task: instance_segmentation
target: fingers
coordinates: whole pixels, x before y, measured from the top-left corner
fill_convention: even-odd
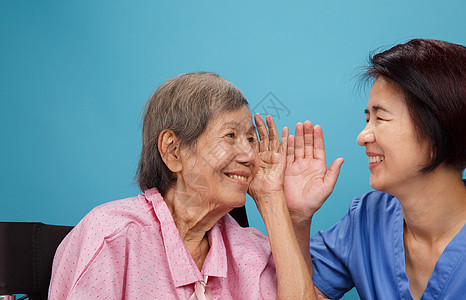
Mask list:
[[[283,128],[282,133],[282,139],[281,142],[273,119],[270,115],[266,116],[267,127],[264,123],[259,113],[254,114],[254,118],[260,141],[259,144],[259,148],[260,152],[271,151],[279,152],[285,154],[287,153],[288,135],[288,127]],[[266,131],[268,126],[268,132]]]
[[[269,131],[269,150],[275,151],[279,151],[280,141],[276,127],[276,126],[272,117],[273,116],[268,115],[267,117],[266,115],[266,120]]]
[[[313,150],[314,152],[314,130],[312,122],[308,121],[305,121],[303,125],[304,137],[304,156],[307,157],[313,157],[314,155]]]
[[[296,124],[295,129],[295,134],[294,153],[295,159],[300,159],[304,158],[304,152],[305,154],[304,145],[304,133],[303,124],[299,122],[299,123]]]
[[[259,113],[254,114],[254,118],[256,126],[260,141],[259,144],[259,151],[262,152],[267,151],[269,146],[268,145],[269,143],[267,129]]]
[[[320,125],[316,125],[314,128],[314,135],[313,144],[314,142],[313,149],[313,155],[315,159],[317,159],[325,161],[325,148],[324,144],[322,127]]]
[[[324,179],[325,184],[330,187],[332,192],[340,173],[341,167],[344,161],[344,159],[342,158],[338,158],[331,164],[326,173]]]
[[[287,147],[287,165],[289,165],[294,162],[295,158],[294,152],[295,154],[294,146],[295,142],[295,138],[292,134],[291,136],[288,136]]]
[[[312,122],[308,121],[303,122],[305,123],[297,123],[295,128],[294,149],[294,159],[300,159],[309,157],[313,159],[315,155],[314,152],[314,130]],[[288,151],[288,156],[289,154],[290,148]]]
[[[288,127],[284,127],[282,130],[282,137],[280,145],[280,150],[278,151],[282,154],[287,154],[288,144],[288,136],[289,132]]]

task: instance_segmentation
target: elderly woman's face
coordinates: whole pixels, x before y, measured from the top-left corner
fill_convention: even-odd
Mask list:
[[[208,207],[235,207],[244,205],[249,184],[257,171],[257,163],[258,143],[256,133],[251,114],[246,105],[238,110],[218,115],[210,121],[205,131],[198,139],[195,146],[183,149],[181,153],[182,171],[178,176],[178,180],[182,180],[187,191],[182,195],[177,195],[184,197],[186,205],[191,206],[201,205]]]
[[[426,143],[420,142],[416,134],[412,120],[409,113],[408,108],[403,99],[401,88],[380,76],[374,83],[371,89],[366,111],[366,117],[367,125],[357,138],[358,145],[365,147],[369,160],[369,167],[371,174],[370,185],[375,189],[390,193],[399,193],[404,188],[409,188],[410,184],[422,179],[421,169],[430,157],[430,150]]]

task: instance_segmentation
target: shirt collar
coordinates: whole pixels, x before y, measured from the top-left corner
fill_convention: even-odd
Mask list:
[[[193,259],[187,250],[180,236],[171,214],[163,198],[156,188],[144,191],[144,195],[147,201],[151,202],[156,215],[159,221],[168,263],[173,281],[175,286],[178,287],[204,280],[202,275],[222,277],[226,277],[227,266],[225,245],[223,241],[221,229],[223,222],[217,222],[208,233],[208,237],[210,248],[204,263],[201,274]]]
[[[219,277],[226,277],[227,273],[227,259],[226,250],[222,233],[224,225],[224,217],[216,223],[208,233],[208,237],[210,248],[204,263],[202,270],[202,274],[205,275]]]

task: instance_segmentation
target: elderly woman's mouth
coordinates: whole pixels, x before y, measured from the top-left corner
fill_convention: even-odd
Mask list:
[[[232,179],[247,183],[248,177],[248,176],[239,175],[231,173],[225,173],[226,176]]]

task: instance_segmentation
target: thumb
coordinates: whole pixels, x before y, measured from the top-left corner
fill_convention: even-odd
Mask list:
[[[333,190],[339,175],[341,167],[344,161],[344,159],[342,158],[338,158],[330,165],[325,175],[324,180],[325,185],[329,188],[330,188],[330,194]]]

